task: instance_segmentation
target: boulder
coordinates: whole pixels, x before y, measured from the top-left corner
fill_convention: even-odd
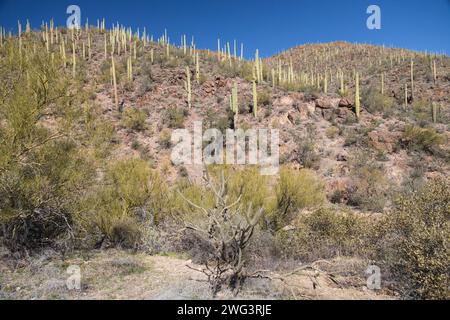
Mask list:
[[[338,100],[325,97],[323,97],[316,100],[315,99],[315,104],[316,108],[325,109],[333,109],[337,107],[338,105]]]
[[[352,100],[351,102],[348,98],[343,98],[339,101],[338,105],[339,107],[344,108],[352,108],[353,106]]]

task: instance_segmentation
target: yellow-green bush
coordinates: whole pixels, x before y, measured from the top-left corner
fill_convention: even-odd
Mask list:
[[[312,261],[320,259],[326,259],[342,255],[352,255],[365,254],[365,245],[367,229],[370,223],[370,218],[359,216],[355,214],[347,212],[338,212],[325,208],[321,208],[310,213],[299,215],[293,222],[294,229],[290,230],[281,230],[277,232],[276,239],[277,245],[283,257]]]
[[[363,153],[357,155],[351,160],[352,168],[350,174],[351,182],[348,202],[350,205],[357,206],[365,210],[382,211],[386,205],[389,199],[389,192],[390,184],[383,167],[371,159]]]
[[[82,106],[87,96],[83,90],[78,94],[67,94],[73,90],[77,90],[79,85],[76,81],[72,82],[57,66],[61,66],[61,60],[55,57],[54,64],[39,43],[35,51],[23,47],[28,59],[18,59],[19,52],[15,41],[9,41],[0,51],[0,82],[5,90],[1,90],[0,111],[0,237],[11,250],[34,249],[47,245],[55,245],[55,241],[61,237],[64,246],[68,245],[66,241],[74,238],[71,228],[74,224],[73,220],[84,191],[93,182],[94,170],[91,160],[86,152],[86,145],[90,144],[83,130],[76,127],[81,120]],[[52,125],[45,124],[44,118],[52,114]]]
[[[405,127],[404,132],[402,136],[402,145],[410,150],[421,151],[434,152],[436,148],[437,148],[445,142],[445,137],[437,132],[434,128],[421,128],[413,125],[409,125]]]
[[[88,228],[98,228],[102,235],[112,240],[120,238],[117,234],[125,236],[134,234],[130,230],[139,230],[139,223],[146,225],[159,222],[164,213],[168,212],[167,202],[169,197],[167,188],[163,180],[158,173],[151,169],[146,161],[138,159],[127,159],[114,162],[109,167],[102,182],[97,189],[86,202],[86,210],[88,214],[83,216],[85,222]],[[133,243],[137,240],[133,238],[121,239],[120,243]]]
[[[145,111],[139,109],[133,108],[128,108],[124,110],[122,122],[125,127],[131,130],[136,130],[140,131],[145,129],[145,123],[147,116],[145,112]]]
[[[296,170],[289,167],[282,167],[280,170],[280,175],[278,183],[276,187],[276,207],[273,213],[272,219],[276,228],[281,227],[288,223],[293,216],[299,209],[313,207],[320,205],[325,201],[324,184],[315,174],[312,170],[304,169],[300,170]]]
[[[186,118],[188,114],[188,110],[174,106],[172,106],[165,110],[165,116],[163,120],[167,124],[169,128],[177,129],[178,128],[183,128],[185,119]]]
[[[450,180],[446,178],[433,181],[426,184],[421,191],[406,195],[399,199],[395,210],[389,214],[385,222],[386,232],[381,250],[381,259],[385,262],[399,284],[400,289],[406,297],[426,299],[449,299],[448,287],[450,283],[449,264],[450,216]]]
[[[394,99],[385,95],[382,95],[378,89],[370,88],[363,93],[361,98],[363,106],[370,112],[383,112],[390,111],[394,104]]]

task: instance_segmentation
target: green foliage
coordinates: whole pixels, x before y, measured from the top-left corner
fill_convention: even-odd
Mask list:
[[[263,106],[269,106],[273,103],[272,102],[271,92],[267,90],[263,90],[258,93],[258,98],[257,96],[258,102],[257,104]]]
[[[394,104],[394,99],[390,97],[384,95],[380,93],[378,89],[371,87],[363,92],[362,97],[362,103],[367,110],[372,113],[377,112],[387,112],[391,110]]]
[[[1,90],[0,110],[0,219],[3,241],[12,250],[35,249],[45,245],[55,245],[56,239],[70,240],[74,235],[71,228],[84,190],[88,188],[94,175],[94,168],[90,156],[91,136],[88,131],[81,130],[75,126],[84,121],[81,105],[85,102],[86,95],[81,89],[77,95],[71,95],[72,90],[78,90],[77,83],[73,83],[66,75],[55,67],[61,61],[52,62],[43,49],[38,47],[36,52],[27,52],[28,59],[16,59],[14,50],[0,52],[11,56],[0,59],[0,82],[5,90]],[[45,122],[45,117],[52,114],[52,126]]]
[[[145,130],[145,123],[147,116],[147,115],[144,110],[133,108],[128,108],[124,110],[122,122],[123,126],[130,130],[135,130],[140,131]]]
[[[371,159],[362,153],[357,155],[352,161],[352,169],[350,173],[351,183],[350,190],[349,205],[354,205],[366,210],[379,211],[383,210],[389,198],[389,182],[382,166]]]
[[[450,281],[448,266],[450,223],[450,208],[449,204],[450,194],[450,180],[446,178],[429,182],[418,192],[403,196],[398,200],[396,209],[386,218],[386,225],[387,230],[384,241],[381,259],[386,261],[395,278],[399,280],[400,288],[406,297],[426,299],[449,299],[448,288]]]
[[[280,171],[280,176],[279,181],[276,187],[276,207],[272,218],[275,228],[282,227],[289,222],[293,215],[295,213],[300,209],[321,205],[325,201],[324,186],[322,181],[315,175],[313,171],[307,169],[297,170],[287,167],[283,167]]]
[[[164,182],[158,173],[154,172],[145,161],[138,159],[126,159],[114,162],[109,166],[103,181],[86,201],[85,205],[89,218],[83,221],[87,224],[86,228],[98,228],[102,234],[112,241],[119,239],[115,244],[133,243],[137,242],[134,233],[130,230],[138,230],[138,218],[144,218],[149,223],[152,221],[157,224],[163,212],[167,212],[167,206],[168,192]],[[87,215],[81,218],[86,219]]]
[[[166,129],[167,130],[163,130],[159,136],[159,143],[161,147],[165,149],[169,149],[171,146],[172,145],[171,140],[171,131]]]
[[[422,128],[411,125],[405,126],[405,130],[402,136],[402,145],[412,151],[424,151],[432,153],[436,151],[437,148],[445,142],[445,137],[437,132],[434,128]]]
[[[340,129],[334,126],[327,128],[325,133],[326,135],[329,139],[333,139],[338,135],[340,130],[338,130]]]
[[[364,254],[364,247],[362,245],[366,239],[366,235],[369,219],[352,213],[338,212],[325,208],[321,208],[310,213],[299,215],[293,223],[294,230],[280,230],[276,235],[277,246],[280,250],[283,257],[295,258],[304,261],[314,261],[318,259],[327,259],[342,255],[346,256]]]
[[[167,124],[169,128],[177,129],[178,128],[184,128],[184,121],[188,114],[188,110],[187,110],[183,108],[179,108],[175,106],[170,106],[165,112],[164,122]]]
[[[293,134],[295,138],[294,141],[297,141],[297,145],[295,157],[299,164],[306,168],[313,169],[317,169],[320,164],[320,158],[316,150],[316,138],[315,127],[312,125],[307,125],[306,132],[302,137],[297,137],[295,131]]]

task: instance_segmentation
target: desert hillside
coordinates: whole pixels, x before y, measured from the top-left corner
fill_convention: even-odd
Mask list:
[[[180,44],[171,43],[166,34],[158,37],[118,25],[108,31],[100,21],[98,25],[69,30],[46,24],[33,31],[27,24],[18,35],[0,34],[0,298],[134,298],[145,299],[227,297],[227,290],[241,298],[305,299],[336,298],[448,298],[448,266],[450,139],[450,58],[445,55],[342,42],[299,46],[263,60],[257,51],[254,59],[245,60],[231,43],[222,43],[219,51],[201,50],[183,36]],[[257,165],[176,165],[170,160],[174,145],[171,134],[177,129],[193,129],[195,121],[202,121],[203,129],[215,128],[224,133],[228,129],[279,129],[280,174],[262,176]],[[79,292],[67,291],[62,281],[67,265],[81,265],[83,284]],[[381,267],[383,284],[381,290],[368,290],[365,271],[370,264]]]

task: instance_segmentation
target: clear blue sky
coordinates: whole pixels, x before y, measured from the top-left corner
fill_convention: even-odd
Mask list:
[[[0,25],[16,32],[18,18],[24,22],[28,17],[33,27],[38,27],[42,20],[53,18],[58,25],[64,24],[67,18],[66,7],[72,3],[81,7],[83,26],[86,18],[94,25],[97,18],[106,18],[108,26],[112,23],[118,21],[122,24],[136,28],[145,26],[154,36],[160,36],[166,27],[172,40],[179,44],[181,34],[194,35],[198,47],[216,49],[217,38],[221,38],[223,42],[236,40],[244,43],[246,56],[251,56],[258,47],[262,56],[268,56],[299,44],[340,40],[380,44],[417,50],[450,53],[450,0],[283,0],[152,0],[142,1],[66,0],[0,0]],[[380,5],[382,16],[382,30],[369,30],[366,26],[367,15],[366,10],[370,4]]]

